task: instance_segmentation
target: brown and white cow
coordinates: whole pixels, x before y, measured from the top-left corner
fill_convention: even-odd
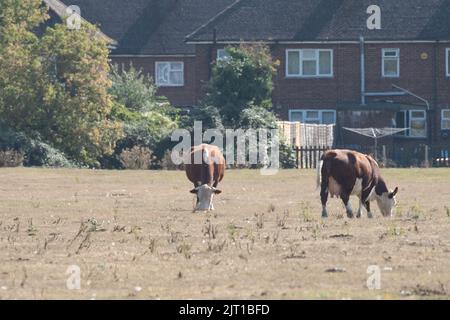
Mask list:
[[[355,151],[347,150],[327,150],[321,158],[320,164],[317,171],[317,187],[321,186],[322,217],[328,217],[326,206],[328,195],[340,197],[345,205],[348,217],[353,218],[353,213],[349,201],[350,195],[355,195],[359,197],[360,201],[357,217],[361,217],[362,207],[364,204],[369,218],[373,217],[370,208],[370,201],[376,200],[379,208],[383,216],[391,216],[396,202],[395,196],[399,190],[397,186],[394,191],[388,190],[385,180],[381,177],[380,170],[376,161],[370,156]]]
[[[225,160],[219,148],[215,146],[206,144],[202,144],[197,146],[192,147],[187,159],[190,161],[185,161],[185,169],[188,179],[194,184],[194,188],[190,192],[197,195],[197,201],[194,211],[205,211],[214,210],[213,201],[214,194],[219,194],[222,192],[217,189],[218,183],[223,179],[225,170]]]

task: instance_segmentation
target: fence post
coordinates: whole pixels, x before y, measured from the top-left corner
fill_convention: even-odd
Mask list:
[[[313,156],[313,162],[311,166],[311,168],[315,168],[316,167],[317,159],[317,147],[314,147]]]
[[[424,145],[425,152],[424,157],[425,158],[424,163],[425,168],[429,168],[430,167],[429,162],[429,150],[428,145]]]
[[[312,154],[313,147],[309,147],[308,154],[308,164],[307,168],[309,169],[311,168],[313,159],[312,158],[313,155]]]
[[[300,169],[303,169],[303,163],[304,147],[302,147],[304,146],[300,147],[300,152],[299,156],[300,160]]]

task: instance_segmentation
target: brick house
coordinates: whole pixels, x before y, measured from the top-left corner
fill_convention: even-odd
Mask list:
[[[197,104],[196,87],[196,63],[195,46],[186,44],[184,40],[186,35],[194,31],[197,27],[223,10],[229,5],[233,3],[233,0],[208,0],[206,6],[204,0],[110,0],[44,0],[50,8],[50,24],[54,22],[61,22],[61,16],[65,15],[66,8],[73,5],[79,7],[82,18],[98,26],[104,35],[112,39],[110,59],[112,63],[128,65],[132,63],[135,67],[152,76],[158,86],[158,94],[167,97],[173,105],[180,107],[191,107]]]
[[[83,18],[98,25],[105,34],[117,42],[111,53],[112,62],[132,63],[152,75],[159,87],[159,94],[167,96],[175,106],[194,107],[202,97],[204,85],[209,79],[212,65],[217,58],[226,55],[224,48],[244,42],[264,42],[269,46],[274,58],[280,60],[280,66],[274,79],[275,87],[273,98],[274,111],[284,120],[298,120],[311,123],[336,123],[337,145],[360,148],[373,142],[344,131],[341,127],[390,127],[409,128],[405,133],[383,139],[382,143],[391,146],[389,151],[392,157],[408,148],[416,149],[423,144],[434,145],[436,156],[440,149],[450,149],[450,22],[450,0],[405,0],[400,2],[380,0],[376,3],[381,9],[381,30],[369,30],[366,23],[369,16],[366,9],[373,4],[373,0],[208,0],[173,0],[161,1],[143,0],[124,1],[63,0],[80,6]]]
[[[338,144],[359,147],[373,142],[339,130],[343,127],[389,127],[410,128],[405,133],[383,139],[383,143],[398,147],[390,150],[393,156],[406,148],[416,148],[422,144],[434,145],[436,149],[450,149],[450,19],[450,1],[436,0],[424,2],[419,0],[391,1],[376,1],[381,10],[381,30],[369,30],[367,26],[367,8],[374,3],[368,0],[303,1],[281,0],[248,0],[235,2],[232,6],[187,36],[187,43],[195,45],[198,64],[197,70],[207,69],[212,63],[208,58],[208,51],[212,50],[216,52],[227,46],[245,42],[262,41],[270,46],[273,56],[281,63],[274,80],[275,86],[273,101],[275,111],[284,119],[315,123],[337,123]],[[199,76],[197,82],[208,80]]]

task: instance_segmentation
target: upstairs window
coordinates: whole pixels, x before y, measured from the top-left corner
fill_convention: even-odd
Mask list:
[[[156,62],[155,67],[155,82],[157,86],[184,86],[184,62]]]
[[[382,76],[385,77],[399,77],[400,71],[400,50],[398,49],[382,49]]]
[[[286,77],[333,77],[333,51],[330,49],[290,49],[286,51]]]
[[[450,130],[450,109],[444,109],[442,110],[441,119],[441,129],[444,130]]]
[[[302,123],[313,124],[336,124],[336,112],[333,110],[312,110],[294,109],[290,109],[289,112],[289,121],[298,121]]]
[[[398,134],[398,135],[402,136],[419,138],[423,138],[427,137],[427,129],[426,116],[426,112],[422,110],[406,110],[397,112],[396,117],[396,128],[409,128],[407,130]]]

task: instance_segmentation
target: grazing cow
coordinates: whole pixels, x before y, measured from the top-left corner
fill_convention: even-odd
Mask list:
[[[185,168],[188,179],[194,184],[194,188],[190,192],[197,195],[197,201],[194,211],[198,210],[203,211],[215,210],[212,202],[214,194],[221,194],[220,190],[216,189],[218,184],[224,178],[225,164],[225,160],[219,148],[215,146],[206,144],[202,144],[197,146],[192,147],[187,159],[191,161],[185,161]]]
[[[347,150],[328,150],[322,156],[317,172],[317,187],[321,186],[322,217],[328,217],[326,206],[328,195],[340,197],[345,205],[348,217],[352,219],[353,213],[349,201],[350,195],[357,195],[360,200],[357,218],[361,217],[363,204],[366,208],[369,219],[373,217],[370,208],[370,201],[376,200],[379,208],[383,216],[391,216],[394,207],[396,203],[395,196],[399,190],[397,186],[394,191],[389,191],[384,180],[380,174],[380,170],[376,161],[371,157],[355,151]]]

